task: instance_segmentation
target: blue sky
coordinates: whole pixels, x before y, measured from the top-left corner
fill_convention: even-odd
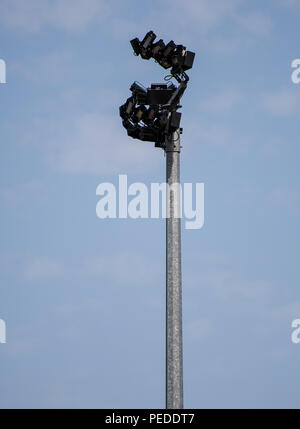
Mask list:
[[[299,222],[300,218],[299,135],[300,86],[291,82],[291,61],[300,57],[299,38],[300,0],[249,1],[237,0],[136,1],[72,0],[1,0],[0,29],[0,57],[7,63],[7,83],[0,85],[0,135],[1,141],[0,174],[1,237],[0,246],[0,316],[7,324],[7,344],[0,344],[0,407],[164,408],[164,374],[165,220],[100,219],[96,217],[96,187],[102,182],[118,183],[118,174],[128,174],[128,182],[162,182],[165,176],[165,157],[151,143],[129,140],[118,116],[118,108],[128,97],[130,84],[136,79],[146,85],[164,80],[165,71],[153,62],[143,61],[132,54],[129,40],[152,29],[161,38],[183,44],[197,53],[189,87],[183,99],[181,177],[184,182],[205,182],[205,225],[201,230],[182,230],[183,264],[184,390],[185,408],[272,407],[299,407],[300,385],[299,369],[300,345],[291,343],[292,321],[300,316],[299,268]]]

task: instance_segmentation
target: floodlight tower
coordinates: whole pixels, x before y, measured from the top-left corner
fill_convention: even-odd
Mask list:
[[[183,362],[182,339],[182,287],[181,264],[181,213],[180,166],[180,135],[183,131],[180,127],[181,113],[176,111],[181,107],[180,100],[187,86],[189,79],[185,71],[192,68],[195,54],[189,51],[182,45],[177,45],[172,41],[165,45],[162,39],[154,43],[156,36],[153,31],[149,31],[141,42],[137,37],[130,42],[136,55],[148,60],[153,57],[164,69],[171,68],[170,73],[165,80],[175,79],[179,83],[177,87],[173,84],[152,84],[150,88],[146,88],[135,81],[130,88],[132,94],[120,108],[120,115],[129,136],[144,141],[155,142],[155,146],[164,149],[166,156],[166,173],[167,193],[166,210],[167,214],[166,223],[166,409],[183,409]]]

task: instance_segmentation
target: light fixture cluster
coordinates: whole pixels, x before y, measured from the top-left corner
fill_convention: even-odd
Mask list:
[[[123,120],[123,126],[126,128],[128,136],[145,141],[157,142],[157,146],[162,146],[168,133],[177,130],[180,126],[181,113],[168,110],[168,104],[170,100],[177,88],[172,84],[152,84],[150,88],[145,88],[135,81],[130,88],[132,94],[120,108],[120,115]]]
[[[193,52],[187,51],[183,45],[176,45],[172,40],[166,45],[162,39],[155,42],[156,36],[153,31],[149,31],[141,42],[137,37],[130,42],[136,55],[148,60],[152,58],[165,69],[171,68],[170,73],[170,78],[175,78],[179,84],[177,88],[173,83],[152,84],[150,88],[146,88],[135,81],[130,88],[132,94],[120,108],[120,114],[123,125],[127,131],[128,136],[144,141],[155,142],[155,146],[165,148],[166,140],[176,130],[183,131],[180,127],[181,113],[176,111],[180,107],[180,100],[187,86],[189,79],[186,71],[192,68],[195,55]]]
[[[145,36],[143,40],[141,41],[137,38],[131,40],[130,42],[134,51],[137,56],[139,55],[144,59],[154,58],[163,68],[167,69],[171,67],[171,75],[175,77],[180,81],[179,75],[183,75],[186,76],[185,71],[191,69],[194,61],[195,53],[190,51],[187,51],[185,46],[181,45],[176,45],[172,39],[167,45],[161,39],[154,43],[156,36],[153,31],[149,31]]]

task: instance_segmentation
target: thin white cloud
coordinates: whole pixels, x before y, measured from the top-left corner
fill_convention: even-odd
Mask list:
[[[232,89],[228,89],[221,92],[215,95],[213,95],[208,99],[203,101],[200,105],[200,109],[206,112],[215,114],[220,113],[226,113],[230,111],[241,103],[243,99],[243,95],[240,91]]]
[[[52,17],[52,23],[59,28],[69,31],[80,31],[85,29],[90,24],[97,20],[104,20],[108,11],[109,2],[106,0],[58,0],[53,4]]]
[[[261,104],[266,111],[271,114],[275,116],[285,116],[298,114],[299,109],[300,105],[300,99],[299,94],[294,90],[282,89],[273,92],[267,93],[262,96],[262,102]]]
[[[286,327],[290,328],[292,320],[299,318],[300,314],[300,303],[299,299],[296,298],[295,300],[281,305],[274,308],[270,311],[270,317],[271,317],[282,322],[282,327],[286,326]]]
[[[69,52],[61,52],[56,51],[52,52],[49,52],[45,54],[28,59],[26,63],[13,63],[11,66],[11,71],[20,75],[22,79],[26,79],[34,83],[41,83],[46,84],[57,83],[61,81],[65,81],[66,77],[74,65],[74,56]]]
[[[154,281],[159,272],[159,267],[151,260],[148,257],[136,252],[129,251],[125,253],[118,253],[112,256],[96,258],[85,265],[85,270],[88,276],[108,278],[111,283],[124,286],[129,285],[138,286],[142,284],[148,284]]]
[[[157,150],[153,150],[153,143],[144,143],[130,139],[127,135],[126,131],[122,126],[121,121],[118,115],[112,116],[103,115],[99,113],[87,113],[74,120],[74,124],[72,129],[63,128],[61,135],[57,136],[56,142],[53,155],[53,165],[58,167],[61,171],[73,173],[112,174],[126,172],[130,167],[130,171],[139,171],[151,168],[151,163],[158,159],[158,155]]]
[[[194,320],[187,323],[185,327],[185,333],[187,334],[188,338],[194,341],[199,341],[205,338],[211,334],[212,332],[212,324],[211,320],[207,319],[200,319],[198,320]]]
[[[108,9],[108,1],[104,0],[25,0],[1,0],[1,10],[0,21],[4,27],[14,30],[32,33],[36,33],[48,27],[52,27],[67,31],[75,32],[82,31],[89,25],[97,20],[102,20],[106,18]]]
[[[49,10],[50,2],[47,0],[43,1],[37,0],[29,0],[25,1],[21,0],[2,0],[1,5],[1,10],[0,21],[3,26],[8,29],[26,31],[34,33],[40,30],[43,25],[47,22],[49,22]]]
[[[24,211],[31,208],[29,206],[36,202],[41,203],[45,202],[48,189],[43,185],[43,183],[37,180],[31,180],[26,182],[17,184],[12,186],[0,188],[0,200],[3,206],[14,210],[16,214],[18,210],[23,217],[24,215]]]
[[[300,216],[300,187],[290,187],[279,187],[270,192],[268,199],[269,204],[274,205],[283,209],[288,213],[292,213],[293,215]]]
[[[201,49],[209,50],[221,55],[231,55],[237,52],[241,48],[245,49],[245,47],[248,48],[249,44],[249,40],[242,40],[241,36],[239,38],[231,36],[232,37],[224,37],[213,36],[209,37],[203,37],[201,40]]]
[[[207,257],[202,253],[199,254],[187,255],[190,262],[198,265],[199,276],[194,274],[186,277],[186,286],[193,289],[201,287],[220,300],[238,298],[240,303],[247,303],[248,299],[253,300],[261,299],[264,297],[269,296],[272,290],[272,286],[270,282],[266,280],[258,278],[251,280],[247,279],[238,267],[238,264],[228,256],[225,257],[216,253]]]
[[[47,258],[38,258],[30,262],[29,262],[25,268],[25,278],[30,281],[38,281],[50,279],[60,277],[64,274],[64,268],[63,264],[59,261]]]
[[[229,266],[223,269],[215,267],[214,270],[209,269],[201,272],[201,276],[190,279],[188,283],[203,287],[212,292],[215,297],[222,300],[236,298],[240,301],[250,300],[257,300],[258,298],[262,298],[269,295],[272,289],[271,283],[258,279],[251,281],[246,279],[233,267]]]
[[[199,31],[204,33],[220,24],[224,21],[234,17],[238,6],[240,2],[239,0],[228,0],[225,2],[222,0],[192,0],[183,2],[180,0],[172,0],[170,10],[171,14],[173,9],[178,17],[179,15],[185,23],[187,18],[188,20],[196,21]]]
[[[172,0],[168,13],[164,18],[168,18],[168,15],[172,17],[174,21],[176,15],[176,25],[180,27],[187,22],[190,22],[186,29],[189,31],[196,31],[202,34],[202,36],[212,32],[218,27],[226,23],[239,30],[239,38],[243,38],[248,35],[257,36],[266,36],[271,32],[272,24],[270,17],[266,15],[262,12],[255,9],[248,12],[243,11],[241,7],[245,4],[245,0],[191,0],[184,2],[180,0]],[[238,39],[229,39],[231,45],[237,43]],[[220,44],[227,41],[223,38],[218,40]],[[182,21],[178,23],[178,16],[180,16]]]
[[[236,54],[240,49],[244,51],[255,46],[260,39],[269,35],[272,29],[272,22],[270,17],[255,7],[249,8],[245,8],[245,0],[191,0],[184,2],[180,0],[170,0],[165,3],[166,8],[160,7],[151,11],[150,15],[147,19],[147,22],[155,22],[156,28],[162,28],[166,29],[164,34],[159,33],[160,37],[165,38],[174,34],[176,35],[175,43],[182,43],[192,50],[199,52],[207,51],[222,55],[231,55]],[[223,31],[223,26],[226,26],[226,31]],[[195,39],[197,42],[195,46]]]
[[[74,262],[68,262],[64,260],[46,256],[41,257],[37,256],[30,259],[25,256],[21,257],[19,262],[20,270],[26,280],[31,282],[48,281],[46,280],[68,278],[71,282],[74,278],[97,279],[107,282],[107,284],[116,286],[125,285],[138,286],[142,284],[150,284],[156,280],[161,274],[161,267],[157,265],[155,260],[137,252],[128,250],[127,252],[117,252],[114,254],[97,256],[89,258],[78,263]],[[10,259],[6,257],[11,269],[15,264],[15,259]],[[86,305],[96,306],[101,305],[95,303],[87,302]]]
[[[227,126],[220,124],[206,122],[202,126],[195,129],[194,124],[190,121],[190,127],[188,121],[187,121],[186,129],[190,129],[193,130],[193,139],[195,142],[199,141],[203,144],[218,146],[220,145],[225,146],[231,147],[234,140],[231,130]]]
[[[248,14],[237,16],[237,22],[240,27],[251,34],[258,36],[267,36],[271,33],[272,27],[272,23],[271,18],[259,11],[255,11]]]
[[[270,32],[272,26],[270,19],[261,12],[254,10],[248,13],[243,11],[241,7],[245,2],[240,0],[191,0],[184,2],[177,0],[171,0],[149,10],[149,14],[141,15],[138,20],[125,16],[122,10],[123,3],[119,1],[110,2],[106,0],[31,0],[24,1],[15,0],[2,0],[0,22],[5,28],[25,33],[36,33],[48,28],[57,29],[69,32],[82,32],[95,23],[102,25],[111,36],[118,39],[125,39],[130,34],[141,35],[147,29],[154,26],[161,37],[167,37],[167,35],[176,34],[176,41],[190,45],[195,35],[201,34],[198,46],[192,49],[208,49],[223,54],[231,54],[242,48],[247,47],[255,36],[264,36]],[[226,24],[239,31],[236,35],[219,36],[215,34],[215,29]],[[162,28],[167,29],[167,33],[161,33]]]
[[[291,9],[293,11],[300,12],[300,4],[299,0],[279,0],[279,6],[283,7],[284,8]]]
[[[282,140],[278,137],[273,137],[269,139],[268,139],[260,145],[260,156],[263,158],[272,158],[277,157],[281,155],[281,152],[286,145],[287,142]]]

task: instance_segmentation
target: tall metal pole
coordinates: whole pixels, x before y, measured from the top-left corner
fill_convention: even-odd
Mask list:
[[[183,375],[182,342],[182,293],[181,270],[181,232],[180,181],[180,131],[172,132],[171,138],[166,140],[166,181],[172,191],[167,193],[166,245],[166,409],[179,409],[183,408]]]

